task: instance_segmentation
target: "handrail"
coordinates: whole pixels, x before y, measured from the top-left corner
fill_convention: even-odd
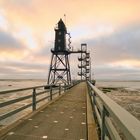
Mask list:
[[[0,95],[10,93],[21,91],[30,90],[36,88],[43,88],[47,86],[48,87],[53,86],[55,85],[42,85],[38,86],[29,87],[25,88],[15,89],[10,90],[0,91]]]
[[[24,100],[28,99],[32,97],[32,95],[27,95],[29,96],[24,96],[20,98],[13,99],[0,103],[0,107],[2,107],[10,105]]]
[[[5,101],[0,103],[0,108],[6,109],[3,107],[11,106],[9,105],[15,104],[21,101],[28,100],[26,99],[31,99],[33,100],[29,103],[25,105],[19,107],[15,109],[13,109],[8,112],[8,111],[2,114],[0,114],[0,121],[5,119],[11,116],[16,114],[17,113],[22,111],[32,106],[32,111],[35,111],[37,107],[36,107],[39,102],[44,101],[49,98],[51,100],[52,100],[54,95],[58,94],[58,96],[62,94],[62,92],[64,93],[65,91],[75,85],[76,84],[72,85],[68,86],[69,85],[65,86],[67,85],[62,86],[59,84],[58,86],[52,85],[44,85],[31,87],[18,89],[14,89],[5,91],[0,91],[0,96],[7,94],[21,92],[22,94],[21,98],[20,96],[16,98]],[[27,95],[25,95],[27,94],[22,91],[28,91],[28,89],[31,93]],[[39,95],[44,95],[42,94],[46,95],[42,97]],[[41,89],[41,91],[38,91],[38,89]],[[38,96],[40,96],[39,100],[38,97]],[[49,93],[47,94],[44,93]],[[25,94],[24,96],[22,95]]]
[[[140,126],[140,121],[138,120],[127,111],[119,105],[116,103],[101,91],[96,87],[94,86],[88,81],[88,85],[89,93],[94,112],[94,115],[97,119],[101,132],[101,140],[110,139],[117,140],[121,140],[121,137],[125,138],[123,139],[132,140],[136,140],[140,139],[140,132],[139,134]],[[121,132],[121,136],[120,135]]]

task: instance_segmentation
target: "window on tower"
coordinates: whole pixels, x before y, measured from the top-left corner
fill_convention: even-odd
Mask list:
[[[61,32],[59,32],[59,35],[61,35]]]
[[[58,42],[61,42],[60,38],[59,40],[58,38]]]

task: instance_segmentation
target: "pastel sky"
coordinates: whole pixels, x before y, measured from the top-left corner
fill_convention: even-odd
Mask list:
[[[21,79],[26,78],[47,78],[50,61],[50,55],[51,57],[50,49],[54,47],[54,28],[59,19],[62,18],[65,20],[68,30],[71,34],[72,38],[72,45],[74,49],[80,48],[80,43],[87,43],[91,54],[92,62],[92,75],[97,79],[138,80],[140,80],[140,0],[0,0],[0,79],[10,78],[17,78]],[[77,69],[78,61],[74,61],[78,58],[75,55],[70,57],[72,77],[77,78],[78,67]],[[64,14],[66,14],[66,19],[64,19]]]

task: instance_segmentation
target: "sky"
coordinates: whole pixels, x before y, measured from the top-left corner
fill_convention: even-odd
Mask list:
[[[47,79],[51,55],[50,49],[54,47],[54,28],[61,17],[64,20],[68,30],[71,34],[72,38],[72,45],[74,49],[80,48],[80,43],[87,43],[91,55],[92,65],[92,75],[95,79],[134,80],[140,80],[140,15],[139,17],[140,9],[140,0],[70,0],[0,0],[0,79],[14,79],[12,78],[21,79]],[[78,57],[70,55],[70,59],[72,78],[77,78],[78,66],[77,68],[78,61],[75,61]],[[66,18],[63,17],[65,13]]]

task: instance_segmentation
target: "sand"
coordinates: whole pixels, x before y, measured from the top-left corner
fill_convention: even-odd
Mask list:
[[[127,110],[129,112],[139,120],[140,120],[140,90],[136,90],[129,88],[117,87],[119,88],[115,87],[116,88],[108,87],[99,87],[103,92],[117,103]]]

